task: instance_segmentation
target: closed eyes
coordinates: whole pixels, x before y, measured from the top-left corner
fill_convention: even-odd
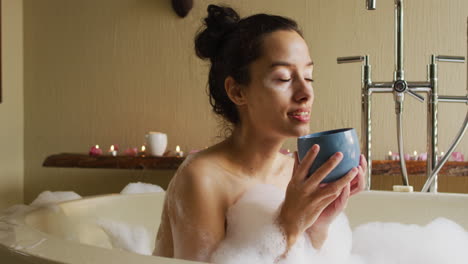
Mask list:
[[[288,82],[292,80],[290,79],[279,79],[279,81],[284,82]],[[314,79],[310,78],[305,78],[305,80],[312,83],[313,81],[314,83]]]

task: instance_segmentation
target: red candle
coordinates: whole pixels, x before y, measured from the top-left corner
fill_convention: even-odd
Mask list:
[[[98,156],[102,155],[102,149],[99,148],[99,145],[96,145],[92,147],[91,148],[89,152],[89,155],[92,156]]]
[[[127,148],[124,152],[124,155],[129,156],[137,156],[138,152],[138,149],[135,147],[131,148]]]

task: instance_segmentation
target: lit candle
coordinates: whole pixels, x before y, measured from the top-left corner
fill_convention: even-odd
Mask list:
[[[115,157],[116,155],[117,157],[117,150],[115,146],[113,145],[111,145],[109,151],[108,151],[110,155]]]
[[[441,161],[440,160],[442,159],[445,154],[446,153],[442,152],[441,153],[437,160]]]
[[[387,160],[393,160],[393,156],[392,151],[389,151],[387,156]]]
[[[89,152],[89,155],[92,156],[98,156],[102,155],[102,151],[99,147],[99,145],[96,145],[92,147],[91,148]]]
[[[413,154],[412,160],[418,160],[418,155],[417,151],[414,151]]]
[[[182,150],[181,152],[179,145],[177,145],[176,148],[176,153],[175,153],[177,157],[183,157],[184,154]]]
[[[140,156],[144,157],[146,154],[146,147],[147,146],[143,145],[141,146],[141,150],[138,154],[138,156]]]
[[[392,156],[391,160],[398,160],[396,161],[400,160],[400,158],[399,153],[393,153],[392,151]]]

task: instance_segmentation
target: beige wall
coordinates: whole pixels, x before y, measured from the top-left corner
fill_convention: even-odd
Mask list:
[[[24,174],[23,143],[24,113],[23,115],[23,70],[22,7],[22,0],[1,0],[2,9],[1,20],[2,32],[2,68],[3,72],[2,77],[2,93],[3,101],[0,105],[0,210],[8,206],[23,202],[23,178]]]
[[[98,144],[107,148],[110,144],[141,145],[145,131],[154,130],[163,131],[169,134],[169,149],[181,144],[184,150],[204,147],[217,141],[218,125],[210,111],[205,89],[208,66],[194,56],[193,39],[208,4],[220,1],[197,0],[191,14],[184,19],[178,18],[171,9],[170,0],[87,0],[83,1],[61,0],[24,0],[25,73],[25,198],[29,201],[43,190],[74,190],[83,195],[118,191],[129,181],[147,181],[165,186],[173,172],[44,168],[40,166],[47,155],[63,152],[86,152],[91,145]],[[336,65],[336,56],[370,54],[374,72],[373,80],[391,81],[393,68],[393,1],[378,1],[378,11],[365,11],[364,0],[290,1],[275,0],[261,1],[223,1],[237,8],[243,16],[263,11],[289,16],[297,20],[302,27],[316,65],[315,78],[316,101],[313,110],[312,130],[316,131],[341,127],[360,127],[360,65]],[[464,0],[451,0],[448,7],[438,0],[407,0],[405,41],[407,80],[424,81],[426,65],[430,54],[466,55],[466,18],[468,14],[468,2]],[[389,95],[377,96],[375,103],[374,141],[375,155],[380,159],[390,150],[396,150],[394,107]],[[408,97],[404,119],[407,152],[425,149],[425,106]],[[447,147],[464,116],[465,107],[442,105],[440,111],[440,144],[442,151]],[[465,65],[440,65],[441,93],[465,95]],[[468,142],[465,138],[458,149],[468,155]],[[286,146],[294,150],[294,140],[289,140]]]

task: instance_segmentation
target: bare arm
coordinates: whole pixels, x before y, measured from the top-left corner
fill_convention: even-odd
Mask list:
[[[213,252],[224,238],[225,234],[225,214],[219,188],[213,178],[196,168],[185,168],[178,176],[170,204],[173,207],[170,216],[170,220],[173,234],[174,252],[174,257],[183,259],[199,261],[209,261]]]

